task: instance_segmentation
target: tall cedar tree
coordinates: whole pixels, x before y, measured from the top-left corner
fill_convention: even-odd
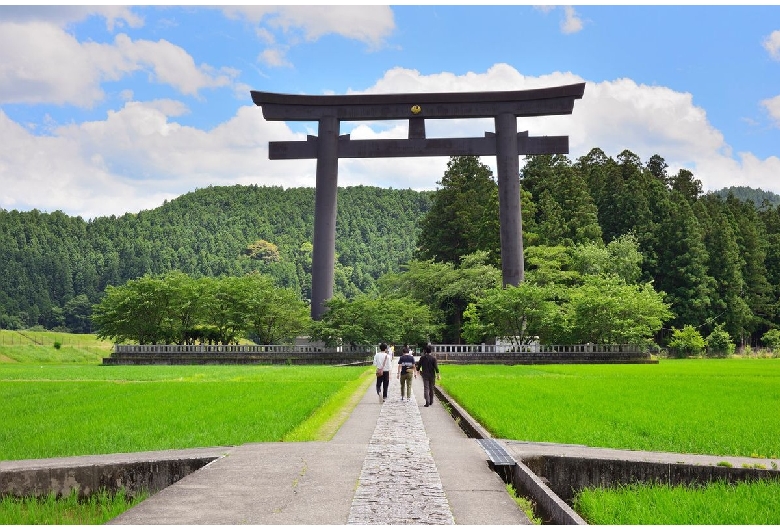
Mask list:
[[[535,224],[539,236],[538,243],[550,246],[562,245],[569,246],[576,244],[601,241],[601,228],[598,223],[598,211],[586,185],[579,172],[575,171],[567,157],[560,155],[538,155],[528,157],[526,164],[521,172],[521,183],[523,190],[529,192],[534,199],[536,207]],[[528,217],[528,212],[524,212],[524,223]]]
[[[772,207],[768,203],[759,211],[759,215],[762,225],[765,229],[766,251],[766,257],[765,261],[766,275],[770,288],[767,292],[770,302],[767,307],[768,317],[770,321],[774,323],[773,327],[780,324],[780,205]],[[762,335],[766,330],[761,330]]]
[[[707,252],[703,242],[702,231],[690,205],[682,195],[673,191],[671,195],[671,204],[670,215],[660,227],[661,240],[665,243],[659,252],[659,271],[654,282],[655,289],[667,293],[666,302],[671,304],[675,317],[670,324],[679,329],[686,325],[698,326],[707,321],[710,311],[713,280],[708,274],[706,265],[708,258]]]
[[[742,274],[745,284],[744,299],[751,308],[753,313],[751,321],[747,326],[746,332],[753,333],[767,326],[771,313],[771,306],[772,302],[769,296],[772,289],[767,279],[766,258],[768,245],[765,232],[755,208],[750,202],[741,201],[730,195],[725,202],[729,212],[729,219],[735,234],[740,253],[742,257]]]
[[[705,333],[713,331],[716,323],[724,323],[727,331],[734,337],[742,336],[753,315],[745,300],[745,285],[742,273],[742,266],[739,247],[734,231],[728,220],[723,202],[713,195],[695,202],[694,207],[702,229],[704,242],[708,255],[708,273],[712,276],[714,283],[711,306],[711,322],[699,329]]]
[[[500,248],[498,186],[489,167],[481,163],[476,156],[451,157],[441,181],[437,183],[440,187],[435,193],[430,209],[421,221],[416,258],[423,261],[433,260],[457,265],[462,257],[480,250],[489,252],[491,264],[500,265]]]

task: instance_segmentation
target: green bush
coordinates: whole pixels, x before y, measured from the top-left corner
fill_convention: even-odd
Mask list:
[[[761,339],[762,343],[769,348],[774,352],[780,351],[780,330],[776,329],[771,329],[764,334]]]
[[[710,357],[726,357],[734,354],[735,349],[735,345],[728,332],[724,329],[722,324],[718,324],[706,339],[706,354]]]
[[[699,332],[693,326],[685,325],[682,330],[674,328],[672,338],[668,345],[669,350],[673,357],[682,358],[692,356],[699,356],[705,350],[705,341]]]

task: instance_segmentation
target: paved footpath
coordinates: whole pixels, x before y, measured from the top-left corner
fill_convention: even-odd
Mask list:
[[[430,446],[416,401],[402,400],[393,395],[384,403],[368,448],[349,516],[349,524],[372,524],[378,522],[389,524],[454,524],[453,516],[445,495],[441,480],[430,450]]]
[[[468,439],[437,400],[432,407],[423,407],[421,378],[413,380],[413,402],[400,402],[400,387],[393,367],[388,401],[378,404],[373,381],[366,389],[366,393],[334,437],[329,442],[255,443],[225,449],[226,455],[156,494],[113,520],[108,524],[337,524],[459,524],[464,525],[531,524],[509,495],[501,479],[488,468],[486,455],[475,439]]]

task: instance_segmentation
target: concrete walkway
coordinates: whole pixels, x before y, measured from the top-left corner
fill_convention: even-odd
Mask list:
[[[438,400],[432,407],[423,407],[422,382],[418,377],[413,383],[413,402],[400,402],[400,387],[393,367],[388,401],[378,404],[373,381],[349,418],[329,442],[269,443],[248,444],[226,449],[226,455],[161,491],[113,520],[109,524],[159,525],[168,524],[459,524],[474,525],[531,523],[507,492],[501,479],[487,467],[487,454],[474,439],[467,438]]]

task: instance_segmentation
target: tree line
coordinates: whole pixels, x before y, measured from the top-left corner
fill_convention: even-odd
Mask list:
[[[335,303],[345,315],[349,304],[405,299],[396,306],[427,311],[428,324],[420,324],[427,334],[448,342],[469,341],[499,333],[521,338],[543,334],[560,341],[616,341],[637,332],[625,329],[609,340],[603,332],[584,340],[582,316],[596,310],[585,305],[589,300],[636,300],[656,308],[641,333],[666,346],[675,332],[690,326],[705,337],[720,329],[735,341],[754,345],[769,331],[780,327],[780,207],[754,193],[742,201],[733,194],[703,193],[701,184],[688,169],[670,175],[664,159],[657,155],[644,162],[628,150],[613,158],[596,148],[574,161],[563,155],[528,156],[521,171],[523,237],[526,254],[526,283],[515,290],[500,288],[500,255],[497,184],[490,170],[475,157],[452,157],[435,193],[360,187],[339,189]],[[86,221],[59,213],[0,211],[0,327],[67,327],[74,331],[90,331],[92,307],[115,287],[146,276],[154,278],[176,270],[196,278],[240,277],[252,272],[270,277],[277,288],[290,289],[306,303],[310,290],[313,190],[235,186],[197,190],[151,211]],[[312,332],[325,339],[346,333],[325,317]],[[492,308],[515,307],[503,316]]]

